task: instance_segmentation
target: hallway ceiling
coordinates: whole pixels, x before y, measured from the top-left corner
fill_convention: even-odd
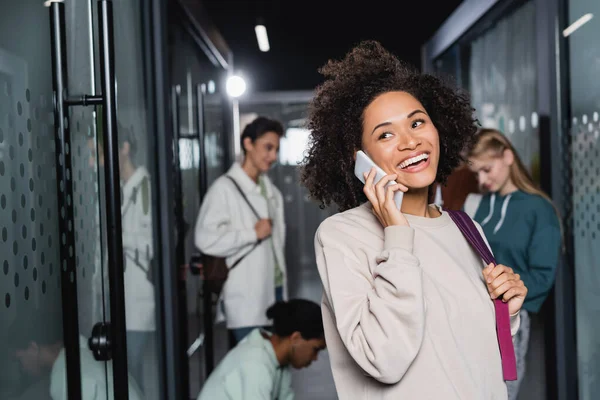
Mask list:
[[[403,59],[419,67],[422,44],[429,39],[441,24],[460,4],[462,0],[423,0],[394,3],[381,1],[358,2],[353,7],[350,2],[307,0],[295,3],[275,0],[252,1],[240,0],[201,0],[211,19],[226,40],[234,55],[234,66],[246,75],[251,90],[255,92],[281,90],[311,90],[322,81],[317,69],[331,58],[341,58],[358,40],[375,39]],[[257,21],[261,18],[267,29],[271,50],[265,53],[259,50],[254,29]]]

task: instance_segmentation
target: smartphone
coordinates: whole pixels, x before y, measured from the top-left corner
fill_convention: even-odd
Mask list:
[[[364,184],[365,183],[364,172],[369,173],[374,166],[376,169],[376,175],[373,183],[375,184],[381,179],[388,174],[384,171],[371,160],[366,153],[361,150],[357,152],[354,172],[356,177]],[[397,190],[394,195],[394,199],[395,203],[400,210],[402,202],[404,192]],[[396,181],[390,181],[385,187],[396,184]]]

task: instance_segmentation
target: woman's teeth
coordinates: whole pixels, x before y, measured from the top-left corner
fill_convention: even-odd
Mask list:
[[[417,156],[406,160],[402,162],[399,166],[400,170],[406,168],[411,165],[421,161],[424,160],[428,159],[429,155],[424,153],[422,154]]]

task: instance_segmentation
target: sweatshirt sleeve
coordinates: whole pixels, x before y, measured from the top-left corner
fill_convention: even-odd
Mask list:
[[[510,315],[510,323],[511,335],[513,338],[513,340],[519,329],[520,325],[520,313],[518,310],[518,312],[512,315]]]
[[[263,365],[259,363],[254,363],[250,364],[244,364],[228,373],[223,382],[223,386],[228,400],[270,400],[273,387],[273,378],[268,369]]]
[[[195,227],[195,244],[198,249],[206,254],[219,257],[229,257],[234,255],[247,246],[253,244],[258,240],[254,228],[239,229],[232,226],[233,215],[227,198],[226,189],[218,186],[218,180],[213,187],[208,192],[202,204]]]
[[[345,232],[345,227],[328,226],[324,224],[317,233],[315,248],[319,270],[324,286],[325,295],[335,317],[336,327],[347,350],[364,373],[383,383],[392,384],[400,381],[418,353],[424,336],[425,305],[423,294],[422,273],[418,260],[413,253],[414,229],[404,226],[393,226],[385,229],[384,248],[377,257],[375,266],[371,266],[364,253],[360,251],[358,242]]]
[[[545,206],[536,208],[536,214],[535,223],[527,254],[528,260],[528,268],[522,268],[521,277],[528,289],[527,299],[531,301],[541,298],[544,300],[554,283],[555,274],[561,247],[561,235],[559,221],[550,203]]]

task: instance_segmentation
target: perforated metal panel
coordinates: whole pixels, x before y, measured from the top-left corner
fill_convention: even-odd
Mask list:
[[[28,340],[33,337],[32,332],[21,329],[28,319],[39,333],[37,337],[62,331],[61,308],[60,270],[55,152],[53,120],[52,84],[48,13],[34,0],[25,0],[20,2],[3,4],[3,10],[0,14],[0,370],[0,398],[10,398],[24,381],[14,355],[16,337]],[[45,321],[37,320],[35,312],[42,309],[47,313],[55,316]]]
[[[573,189],[575,233],[577,237],[594,240],[600,238],[600,146],[599,142],[600,136],[600,126],[598,113],[596,112],[589,116],[585,114],[578,117],[574,117],[572,131],[574,135],[573,140]]]
[[[56,192],[56,180],[52,116],[47,97],[37,94],[0,74],[0,109],[6,112],[0,126],[0,202],[2,227],[0,245],[4,278],[0,282],[4,296],[4,306],[14,311],[11,316],[39,305],[40,301],[49,301],[48,297],[54,297],[53,301],[60,301],[60,279],[57,270],[59,266]]]
[[[575,115],[572,120],[572,160],[573,236],[574,245],[577,323],[578,371],[580,379],[580,395],[582,399],[594,399],[600,386],[600,339],[598,334],[600,311],[600,296],[598,289],[600,282],[600,139],[600,124],[598,112]]]

